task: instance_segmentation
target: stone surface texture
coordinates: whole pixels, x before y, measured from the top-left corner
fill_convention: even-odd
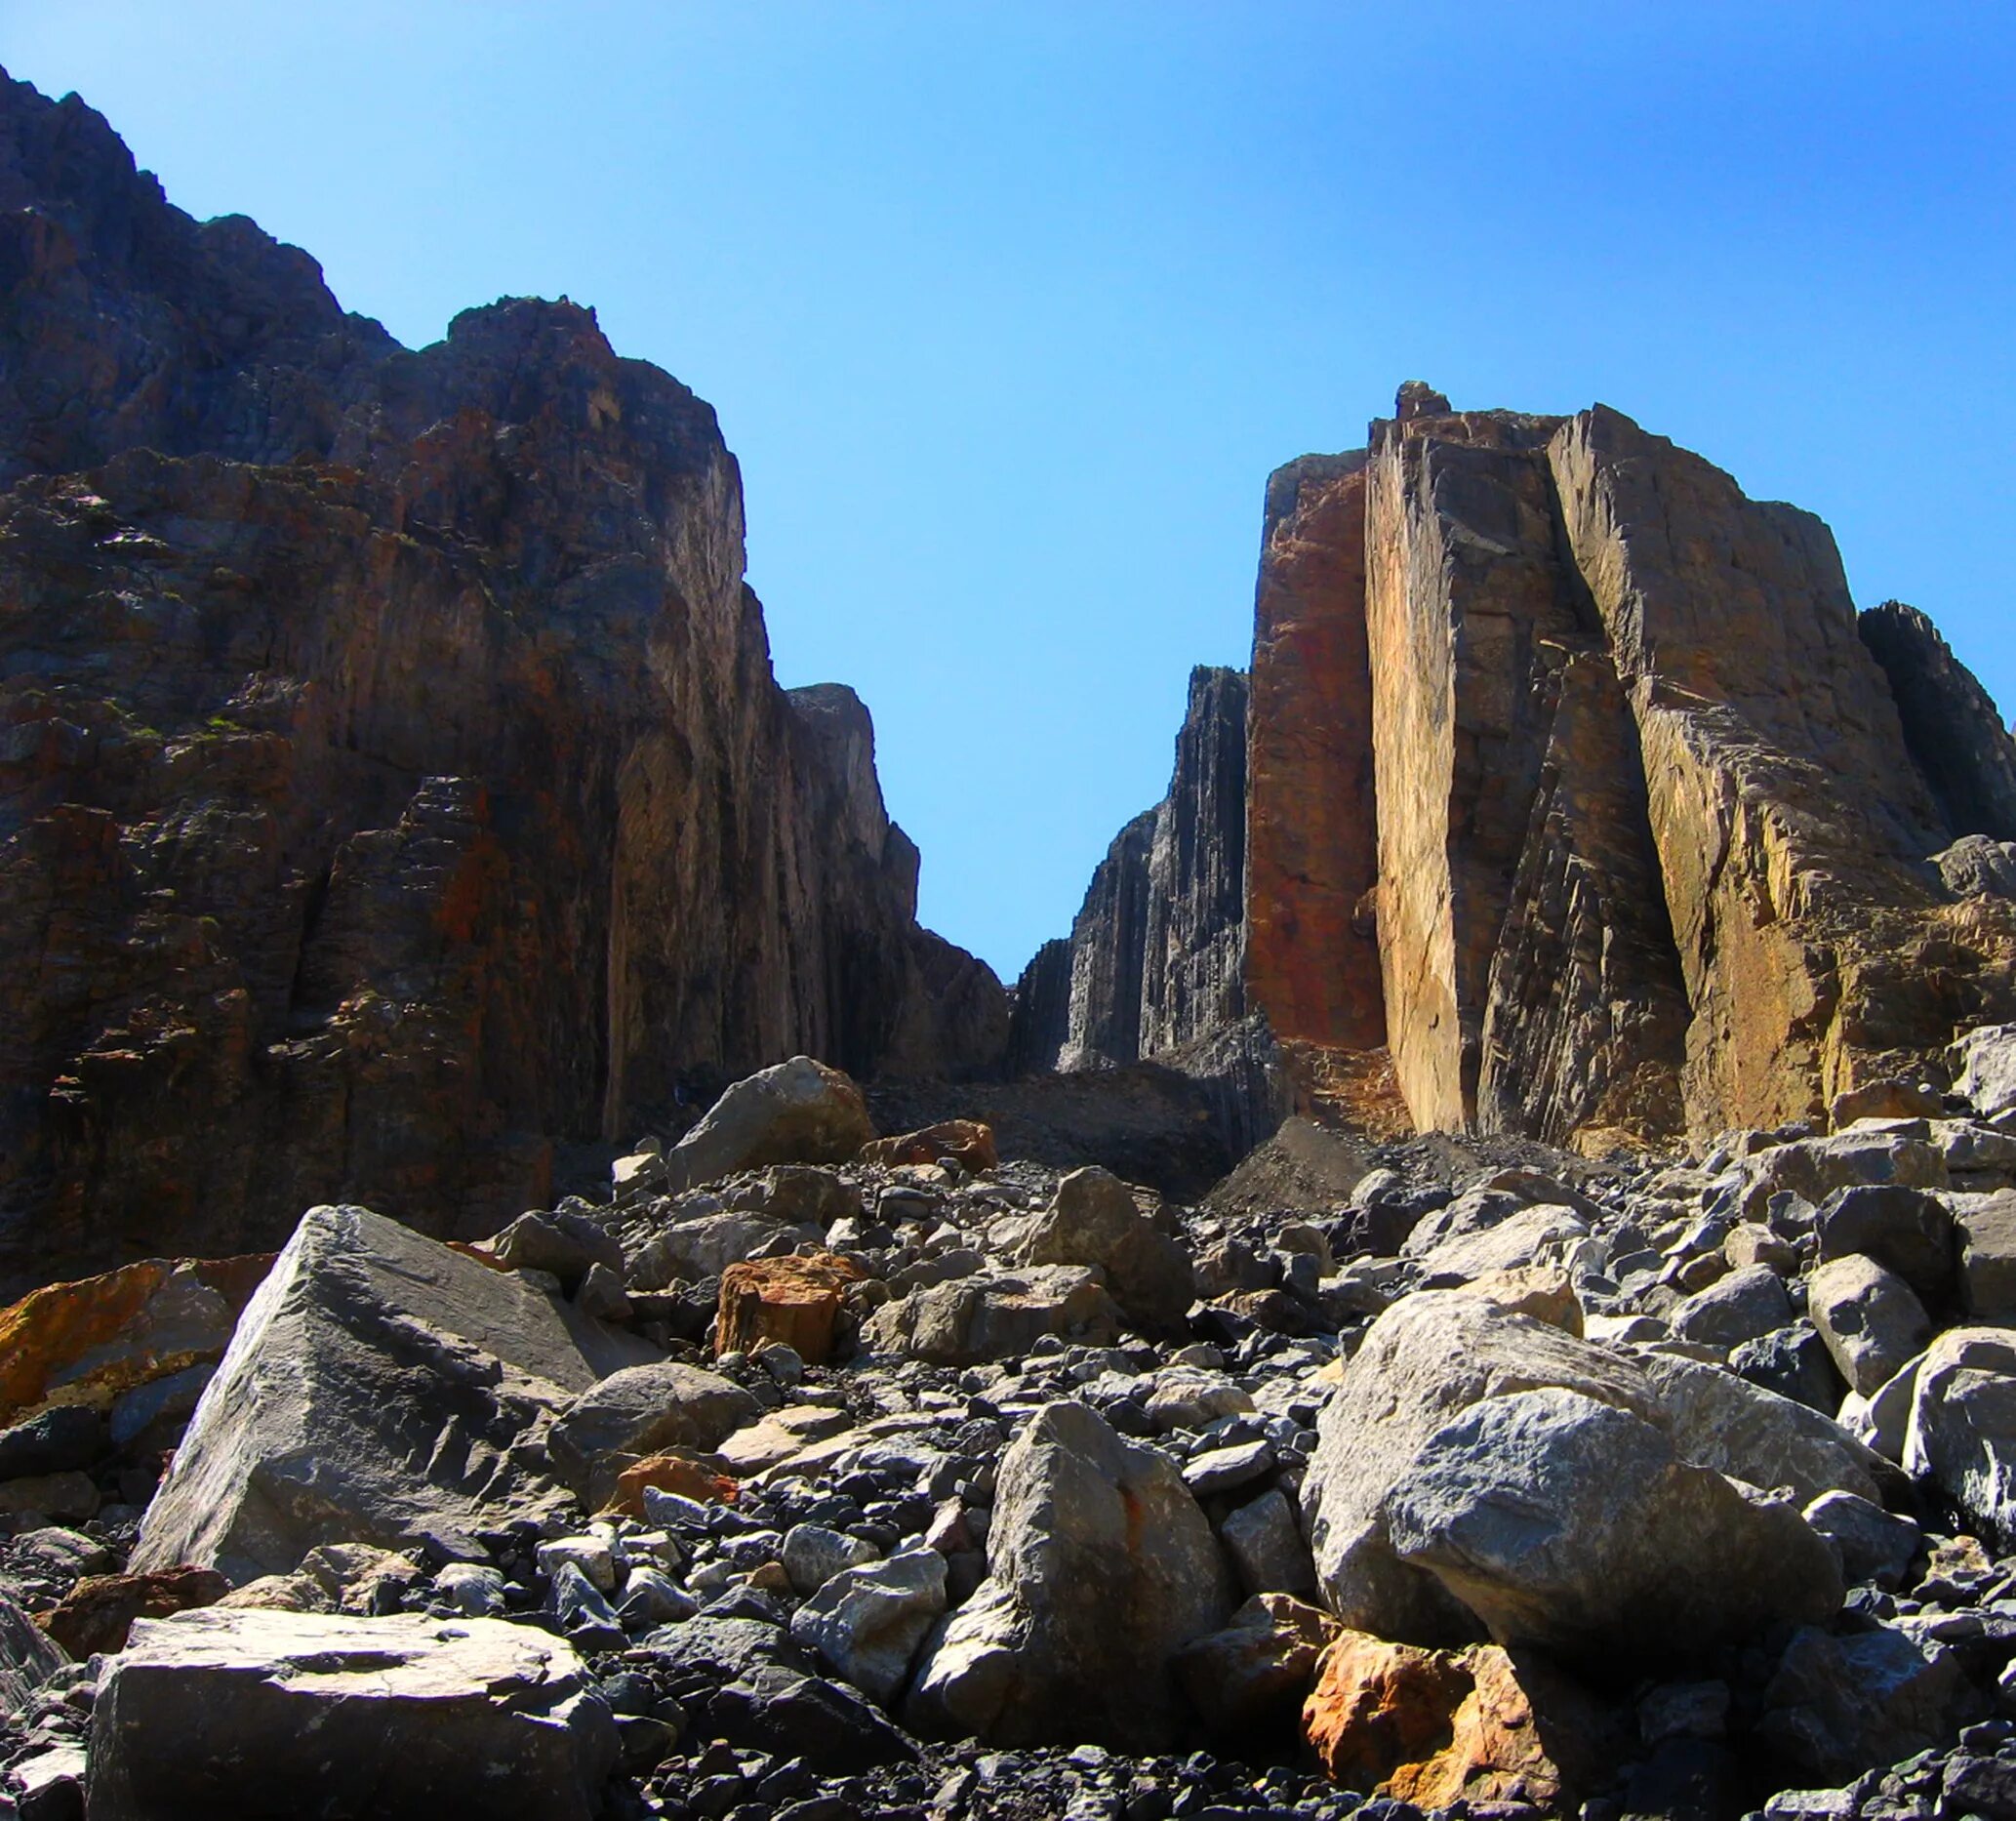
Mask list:
[[[209,1610],[137,1623],[129,1646],[113,1662],[94,1707],[88,1810],[105,1821],[149,1821],[207,1812],[289,1813],[409,1821],[479,1816],[504,1804],[559,1821],[585,1821],[601,1811],[603,1781],[615,1766],[619,1748],[615,1720],[571,1646],[540,1632],[491,1619],[354,1618],[239,1610]]]

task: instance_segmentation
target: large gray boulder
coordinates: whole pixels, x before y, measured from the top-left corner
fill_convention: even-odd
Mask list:
[[[1727,1349],[1754,1340],[1788,1324],[1794,1316],[1782,1277],[1767,1266],[1757,1264],[1737,1270],[1685,1299],[1669,1317],[1673,1333],[1682,1339]]]
[[[1896,1476],[1864,1440],[1828,1415],[1716,1366],[1676,1356],[1647,1354],[1638,1361],[1658,1409],[1660,1423],[1670,1434],[1680,1458],[1767,1490],[1784,1489],[1804,1503],[1835,1491],[1881,1503],[1883,1485]]]
[[[885,1705],[902,1690],[916,1653],[947,1605],[947,1558],[934,1549],[907,1550],[888,1559],[846,1567],[826,1580],[792,1616],[790,1633],[849,1681]]]
[[[1977,1028],[1956,1041],[1949,1052],[1956,1067],[1955,1087],[1984,1118],[1996,1119],[2005,1114],[2016,1113],[2016,1024]]]
[[[1966,1692],[1959,1655],[1939,1646],[1922,1646],[1896,1630],[1881,1628],[1840,1638],[1817,1629],[1804,1629],[1794,1636],[1766,1690],[1758,1737],[1791,1773],[1815,1782],[1843,1784],[1871,1766],[1891,1763],[1949,1739]]]
[[[1560,1204],[1545,1203],[1524,1208],[1488,1228],[1452,1234],[1422,1254],[1420,1265],[1421,1283],[1428,1288],[1455,1287],[1498,1271],[1521,1270],[1540,1261],[1556,1259],[1591,1233],[1588,1225],[1573,1208]]]
[[[1072,1171],[1061,1180],[1052,1204],[1039,1218],[1024,1242],[1021,1257],[1026,1264],[1096,1267],[1102,1270],[1113,1300],[1130,1325],[1147,1333],[1168,1334],[1180,1330],[1193,1299],[1193,1265],[1182,1244],[1160,1232],[1137,1208],[1130,1188],[1107,1170],[1095,1166]]]
[[[1962,1292],[1967,1313],[1978,1324],[2016,1325],[2016,1189],[1984,1194],[1953,1196],[1962,1234],[1961,1260]]]
[[[1391,1547],[1402,1561],[1429,1571],[1486,1625],[1493,1640],[1508,1647],[1536,1646],[1561,1658],[1606,1667],[1628,1660],[1667,1664],[1701,1659],[1717,1646],[1749,1639],[1775,1624],[1822,1623],[1840,1606],[1844,1589],[1835,1554],[1790,1503],[1748,1496],[1718,1473],[1682,1462],[1663,1430],[1638,1414],[1568,1390],[1549,1388],[1486,1399],[1436,1432],[1384,1506]]]
[[[585,1497],[596,1462],[611,1454],[649,1455],[673,1447],[712,1450],[736,1431],[758,1420],[764,1411],[751,1393],[721,1375],[674,1361],[661,1360],[621,1369],[583,1392],[557,1415],[546,1435],[547,1454],[569,1484]]]
[[[1855,1254],[1830,1260],[1813,1273],[1808,1284],[1808,1311],[1835,1363],[1855,1395],[1871,1396],[1926,1346],[1933,1327],[1919,1299],[1905,1280],[1866,1255]]]
[[[1915,1477],[1932,1480],[1967,1517],[1998,1538],[2016,1536],[2016,1330],[1975,1326],[1951,1330],[1934,1341],[1913,1367],[1911,1407],[1903,1451],[1903,1468]]]
[[[1180,1735],[1182,1706],[1171,1663],[1181,1646],[1220,1629],[1232,1608],[1232,1590],[1208,1521],[1164,1454],[1124,1439],[1088,1406],[1068,1400],[1041,1409],[1002,1456],[988,1545],[989,1577],[929,1645],[906,1712],[913,1727],[940,1734],[977,1736],[1001,1745],[1094,1742],[1129,1752],[1164,1752]]]
[[[876,1135],[860,1090],[847,1075],[804,1055],[760,1071],[731,1086],[665,1158],[665,1187],[673,1194],[739,1172],[780,1163],[837,1163],[849,1160]]]
[[[185,1821],[197,1815],[311,1815],[330,1821],[467,1821],[503,1813],[537,1815],[544,1821],[585,1821],[597,1813],[619,1752],[616,1722],[571,1646],[541,1631],[490,1619],[367,1618],[214,1608],[136,1624],[125,1651],[110,1658],[92,1712],[88,1805],[93,1821]]]
[[[920,1358],[938,1365],[960,1366],[1024,1356],[1038,1339],[1052,1335],[1091,1345],[1106,1345],[1117,1337],[1120,1317],[1097,1269],[1071,1266],[1032,1266],[1016,1271],[989,1271],[916,1290],[876,1310],[863,1328],[863,1343],[867,1349]]]
[[[1959,1256],[1959,1235],[1955,1216],[1943,1195],[1892,1184],[1856,1184],[1835,1192],[1819,1210],[1817,1233],[1819,1256],[1823,1263],[1853,1256],[1868,1256],[1903,1279],[1928,1306],[1939,1307],[1950,1300],[1955,1286]]]
[[[247,1308],[145,1518],[130,1566],[135,1573],[187,1563],[216,1567],[235,1582],[293,1570],[317,1544],[359,1541],[394,1548],[490,1526],[502,1511],[522,1518],[565,1499],[546,1469],[543,1437],[551,1415],[605,1374],[658,1356],[645,1341],[603,1327],[513,1274],[503,1273],[360,1207],[311,1208]]]
[[[1446,1291],[1421,1291],[1402,1300],[1374,1321],[1318,1420],[1319,1438],[1303,1486],[1303,1509],[1324,1604],[1349,1627],[1390,1639],[1433,1644],[1470,1641],[1480,1634],[1480,1624],[1436,1576],[1398,1558],[1388,1531],[1387,1500],[1406,1481],[1435,1432],[1480,1401],[1541,1388],[1562,1388],[1653,1420],[1659,1404],[1643,1373],[1628,1359],[1532,1318],[1507,1314],[1484,1299]]]

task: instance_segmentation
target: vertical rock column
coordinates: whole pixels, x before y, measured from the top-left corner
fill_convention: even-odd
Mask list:
[[[1559,668],[1586,639],[1555,552],[1553,516],[1544,451],[1555,420],[1451,414],[1374,425],[1366,526],[1367,620],[1378,792],[1380,932],[1388,1027],[1398,1084],[1419,1128],[1467,1129],[1474,1122],[1489,976],[1538,787]]]
[[[1812,1114],[1856,1075],[1855,1052],[1912,1035],[1861,960],[1883,967],[1883,953],[1931,908],[1932,894],[1911,864],[1937,847],[1940,821],[1908,756],[1891,693],[1861,641],[1835,542],[1820,519],[1787,506],[1749,502],[1726,474],[1601,406],[1562,424],[1550,445],[1568,542],[1599,614],[1639,732],[1654,840],[1693,1014],[1688,1041],[1687,1105],[1696,1126],[1761,1125]]]
[[[1246,988],[1249,1007],[1265,1013],[1276,1036],[1363,1051],[1382,1046],[1387,1035],[1373,896],[1378,874],[1371,680],[1366,638],[1365,521],[1368,457],[1355,452],[1338,457],[1308,457],[1277,471],[1270,480],[1256,605],[1248,729]]]
[[[1141,993],[1148,913],[1149,865],[1157,813],[1149,809],[1126,825],[1096,870],[1071,932],[1068,1032],[1056,1065],[1065,1072],[1129,1063],[1140,1056]]]
[[[1178,738],[1172,787],[1156,814],[1150,848],[1141,1000],[1140,1053],[1153,1056],[1226,1029],[1244,1016],[1244,887],[1247,806],[1247,676],[1234,668],[1197,667],[1190,677],[1186,720]]]

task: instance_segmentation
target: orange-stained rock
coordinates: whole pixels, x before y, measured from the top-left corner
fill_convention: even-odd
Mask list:
[[[1270,478],[1258,589],[1248,715],[1247,915],[1246,983],[1249,1008],[1265,1012],[1276,1037],[1361,1049],[1386,1042],[1377,925],[1369,897],[1377,880],[1371,682],[1366,639],[1364,542],[1366,458],[1362,452],[1340,457],[1305,457]]]
[[[78,1662],[95,1653],[113,1653],[123,1648],[134,1620],[166,1618],[177,1612],[213,1604],[232,1590],[228,1579],[214,1569],[187,1564],[142,1573],[89,1576],[80,1579],[53,1610],[36,1615],[39,1626]]]
[[[1449,1741],[1451,1717],[1472,1684],[1456,1654],[1381,1640],[1361,1632],[1347,1632],[1327,1647],[1318,1662],[1316,1680],[1304,1705],[1304,1734],[1325,1773],[1333,1780],[1368,1792],[1378,1787],[1399,1767],[1429,1760]]]
[[[1606,1769],[1612,1769],[1624,1742],[1614,1716],[1562,1673],[1529,1654],[1516,1660],[1497,1645],[1478,1645],[1460,1652],[1422,1649],[1349,1631],[1325,1651],[1304,1709],[1304,1733],[1326,1774],[1344,1785],[1434,1809],[1458,1801],[1524,1801],[1546,1808],[1573,1802]]]
[[[643,1516],[643,1492],[648,1488],[676,1493],[703,1503],[734,1503],[739,1495],[739,1483],[734,1477],[717,1473],[686,1454],[666,1453],[644,1458],[624,1469],[618,1477],[616,1492],[603,1508],[604,1515]]]
[[[861,1267],[834,1253],[808,1255],[732,1263],[723,1274],[714,1333],[714,1353],[747,1352],[764,1340],[793,1348],[807,1363],[823,1363],[831,1356],[837,1319],[849,1285],[865,1278]]]
[[[959,1118],[945,1120],[910,1133],[874,1140],[862,1148],[857,1161],[887,1166],[918,1165],[952,1160],[972,1174],[997,1168],[998,1154],[993,1129],[982,1121]]]
[[[51,1402],[108,1405],[120,1393],[188,1366],[221,1358],[240,1311],[272,1264],[269,1255],[187,1261],[145,1260],[95,1277],[46,1285],[0,1312],[0,1426]]]

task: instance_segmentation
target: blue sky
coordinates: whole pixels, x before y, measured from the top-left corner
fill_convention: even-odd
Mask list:
[[[1427,378],[1462,405],[1569,411],[1600,398],[1729,468],[1753,495],[1795,500],[1833,523],[1863,605],[1896,594],[1929,610],[2008,711],[2016,705],[2009,546],[2016,271],[2016,8],[1883,4],[1268,0],[575,4],[0,4],[0,62],[51,93],[81,92],[192,214],[243,212],[320,258],[337,296],[414,344],[436,339],[457,309],[505,294],[567,295],[593,305],[620,350],[658,361],[713,402],[746,472],[751,562],[782,681],[850,681],[875,712],[885,795],[923,851],[924,917],[1012,976],[1043,936],[1064,932],[1109,835],[1162,791],[1190,665],[1245,661],[1264,477],[1297,453],[1353,447],[1402,379]]]

